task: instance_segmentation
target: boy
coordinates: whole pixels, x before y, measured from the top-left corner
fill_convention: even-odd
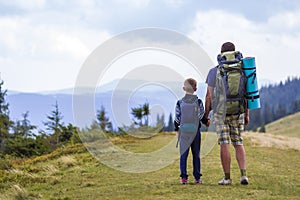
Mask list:
[[[187,160],[190,147],[193,155],[193,170],[194,182],[200,184],[202,183],[201,174],[200,154],[201,134],[200,130],[201,126],[200,120],[204,124],[209,125],[209,121],[204,115],[204,109],[202,101],[193,93],[197,90],[197,83],[195,79],[189,78],[184,81],[183,89],[186,93],[184,97],[176,102],[176,107],[174,124],[175,126],[175,131],[179,131],[178,136],[180,148],[180,170],[181,184],[186,184],[188,179],[187,168]]]

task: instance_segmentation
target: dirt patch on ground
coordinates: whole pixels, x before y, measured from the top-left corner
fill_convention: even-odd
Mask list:
[[[248,132],[244,134],[244,136],[250,138],[252,142],[261,146],[268,147],[276,147],[282,149],[294,149],[300,151],[300,139],[298,138],[280,135],[275,135],[268,133],[262,133]]]

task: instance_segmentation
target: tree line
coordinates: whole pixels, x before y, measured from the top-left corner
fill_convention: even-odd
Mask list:
[[[78,143],[82,142],[79,136],[79,128],[71,124],[65,125],[63,121],[63,114],[60,112],[58,102],[56,101],[52,109],[48,115],[46,115],[46,119],[43,123],[45,127],[45,131],[32,124],[29,119],[30,114],[29,111],[25,111],[22,115],[22,120],[11,121],[9,114],[9,103],[6,102],[7,90],[3,89],[4,81],[0,79],[0,159],[7,155],[19,157],[27,157],[36,156],[49,153],[59,147],[64,147],[65,145]],[[87,129],[81,131],[88,131],[96,129],[100,129],[106,132],[116,134],[124,134],[123,128],[114,129],[113,124],[110,120],[103,105],[101,108],[97,111],[96,118]],[[138,130],[141,128],[150,127],[149,123],[150,107],[147,101],[144,104],[137,107],[131,108],[132,120],[133,122],[131,126]],[[165,119],[164,115],[157,115],[157,123],[156,127],[158,126],[162,127],[160,131],[173,131],[173,119],[171,113],[169,117],[169,122],[167,126],[165,124]]]
[[[4,157],[6,155],[10,155],[20,157],[28,157],[52,152],[55,148],[61,147],[69,143],[75,143],[80,142],[78,134],[78,128],[77,128],[71,124],[66,125],[62,122],[63,116],[59,110],[58,103],[56,102],[50,114],[46,115],[46,119],[43,123],[47,129],[45,130],[38,129],[38,126],[32,125],[29,119],[29,111],[23,112],[21,120],[12,121],[9,116],[9,104],[10,103],[6,102],[7,90],[2,89],[4,83],[2,79],[0,82],[0,157]],[[39,131],[37,134],[35,130]]]
[[[269,123],[291,114],[295,113],[300,111],[300,78],[296,77],[292,78],[289,77],[285,82],[279,82],[281,83],[262,87],[260,90],[261,109],[251,110],[250,113],[250,123],[246,129],[258,131],[262,128],[262,133],[264,130],[264,126]]]
[[[79,128],[69,123],[66,126],[63,121],[63,116],[59,109],[58,101],[53,106],[53,110],[46,116],[46,120],[42,123],[46,126],[46,130],[41,130],[36,126],[31,124],[29,117],[29,111],[25,111],[22,115],[22,120],[12,121],[9,116],[9,104],[5,99],[8,91],[3,89],[4,82],[1,79],[0,84],[0,157],[7,155],[11,155],[19,157],[27,157],[45,154],[51,152],[55,149],[67,145],[81,142],[79,135]],[[264,125],[283,117],[300,111],[300,78],[289,78],[284,82],[277,84],[262,87],[260,90],[261,104],[261,109],[250,110],[250,123],[246,129],[251,130],[265,132]],[[130,130],[139,130],[143,129],[156,130],[163,132],[173,131],[174,129],[172,112],[170,113],[167,120],[165,120],[165,114],[157,114],[156,121],[156,125],[149,126],[150,106],[148,100],[144,104],[131,108],[132,124],[128,127],[120,127],[114,128],[112,123],[108,116],[104,106],[97,110],[96,119],[87,130],[100,129],[106,132],[117,134],[123,134]]]

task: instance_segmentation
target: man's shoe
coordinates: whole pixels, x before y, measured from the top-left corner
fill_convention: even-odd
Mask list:
[[[227,179],[223,178],[222,180],[218,182],[218,185],[230,185],[232,183],[231,180],[232,179]]]
[[[199,179],[195,179],[194,182],[196,184],[202,184],[202,179],[200,177]]]
[[[241,176],[240,181],[241,184],[244,185],[248,185],[249,184],[247,176]]]
[[[187,183],[187,179],[185,178],[181,178],[180,183],[181,184],[186,184]]]

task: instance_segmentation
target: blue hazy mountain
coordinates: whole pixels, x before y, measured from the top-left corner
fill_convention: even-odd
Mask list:
[[[96,88],[77,88],[75,97],[73,88],[55,91],[47,91],[36,93],[8,92],[7,100],[9,104],[10,114],[11,119],[15,121],[22,119],[22,114],[29,110],[29,118],[32,124],[37,126],[41,129],[45,129],[43,124],[47,119],[47,115],[49,115],[54,108],[55,102],[58,102],[59,109],[63,116],[63,121],[65,125],[71,123],[83,128],[89,125],[96,116],[96,111],[104,106],[107,113],[114,126],[129,125],[132,121],[131,108],[141,105],[148,101],[151,110],[150,123],[155,124],[157,115],[165,114],[165,121],[167,122],[169,114],[174,112],[176,100],[184,95],[182,88],[182,82],[161,82],[157,83],[151,82],[147,82],[140,80],[114,80],[114,81],[101,85]],[[206,90],[206,85],[203,83],[198,83],[197,94],[203,100]],[[260,83],[264,85],[271,83],[271,82],[263,79]],[[73,105],[73,99],[79,100],[83,103]]]
[[[47,115],[49,115],[54,108],[55,102],[58,102],[59,109],[63,116],[63,121],[65,125],[72,123],[82,128],[88,126],[96,116],[96,110],[99,110],[103,105],[110,119],[113,123],[115,127],[123,124],[128,125],[132,123],[131,108],[136,107],[145,103],[148,102],[151,110],[150,123],[154,124],[156,121],[157,114],[161,115],[164,114],[166,122],[170,113],[174,113],[175,104],[177,99],[184,95],[181,82],[161,82],[159,83],[147,82],[139,80],[115,80],[109,83],[101,85],[95,89],[87,88],[76,88],[76,95],[73,96],[74,89],[73,88],[56,91],[46,91],[38,93],[26,93],[18,92],[8,93],[7,100],[9,104],[10,114],[11,119],[15,121],[22,119],[22,114],[29,110],[29,119],[33,125],[37,125],[41,129],[45,129],[43,124],[47,119]],[[205,93],[206,87],[204,83],[198,85],[198,94],[202,99]],[[73,105],[73,100],[77,101],[78,99],[82,99],[80,104]],[[91,98],[94,102],[91,106]],[[96,91],[93,93],[89,92],[91,91]],[[76,114],[73,106],[75,106]],[[88,100],[85,104],[85,99]],[[91,107],[94,109],[91,111]],[[74,114],[76,118],[73,117]]]

